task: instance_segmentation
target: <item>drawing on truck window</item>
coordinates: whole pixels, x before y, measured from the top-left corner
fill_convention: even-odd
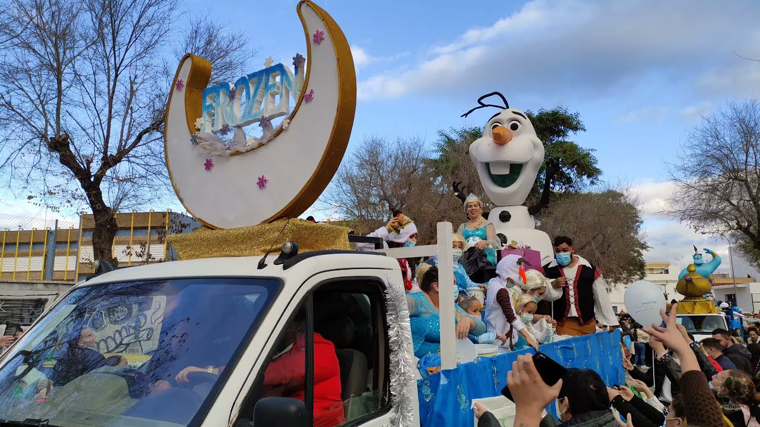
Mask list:
[[[53,308],[27,336],[23,347],[11,350],[0,368],[0,420],[21,420],[31,418],[50,419],[50,425],[65,426],[81,425],[82,419],[97,420],[91,425],[110,425],[122,421],[131,425],[155,425],[159,420],[174,425],[185,425],[191,422],[207,397],[213,396],[226,379],[225,368],[239,357],[259,318],[269,305],[279,286],[279,281],[265,279],[185,279],[119,283],[77,288],[60,304]]]
[[[311,386],[313,390],[313,426],[330,427],[380,413],[389,406],[389,397],[385,349],[387,348],[382,302],[382,293],[378,284],[356,280],[338,288],[333,286],[320,288],[313,296],[313,310],[309,313],[302,307],[287,324],[278,337],[268,363],[261,372],[240,411],[241,419],[249,419],[258,400],[265,397],[283,397],[304,400],[306,395],[306,387]],[[312,341],[313,367],[309,367],[305,358],[307,341],[305,334],[308,320],[312,321],[314,330]],[[314,373],[313,384],[309,385],[305,383],[306,373],[310,368]]]

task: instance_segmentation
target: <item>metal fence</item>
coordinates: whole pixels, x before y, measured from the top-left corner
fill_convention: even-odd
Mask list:
[[[76,275],[79,229],[77,222],[63,220],[49,219],[41,219],[4,214],[0,214],[0,280],[7,281],[30,281],[53,280],[73,281]]]
[[[75,221],[60,219],[45,220],[34,218],[0,214],[0,281],[10,282],[53,281],[73,282],[94,273],[91,265],[94,258],[92,240],[95,223],[92,215],[83,214]],[[118,230],[111,249],[112,256],[121,265],[130,266],[164,261],[168,259],[169,248],[165,238],[168,234],[183,233],[197,228],[200,224],[191,217],[167,211],[151,211],[145,212],[119,212],[116,216]]]

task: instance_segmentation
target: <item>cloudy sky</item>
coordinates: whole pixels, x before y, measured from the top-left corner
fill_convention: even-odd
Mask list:
[[[352,139],[353,146],[367,135],[419,136],[433,142],[437,129],[484,124],[491,113],[476,113],[463,120],[460,115],[475,105],[478,96],[495,90],[505,94],[513,108],[534,110],[562,105],[580,113],[588,131],[576,137],[579,145],[595,149],[606,183],[635,185],[642,202],[648,240],[653,248],[646,258],[665,261],[666,255],[674,263],[688,260],[692,243],[725,252],[726,243],[696,235],[684,226],[657,217],[671,188],[666,182],[666,162],[674,159],[690,128],[699,123],[700,116],[732,99],[760,96],[760,64],[740,57],[760,58],[760,1],[741,0],[718,3],[702,0],[609,2],[604,0],[454,1],[421,2],[389,0],[379,3],[343,0],[317,1],[342,27],[351,45],[358,74],[359,99]],[[266,56],[287,64],[296,52],[305,52],[305,41],[293,0],[247,1],[217,0],[212,8],[203,0],[185,0],[190,13],[205,14],[236,29],[243,29],[262,52],[251,70],[258,69]]]

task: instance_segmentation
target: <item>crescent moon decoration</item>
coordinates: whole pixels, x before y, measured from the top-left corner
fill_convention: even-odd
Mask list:
[[[348,144],[353,124],[356,104],[356,75],[349,45],[341,29],[330,15],[309,0],[303,0],[297,7],[307,44],[306,58],[297,53],[293,59],[294,73],[284,64],[273,64],[268,57],[264,69],[242,77],[232,84],[226,82],[207,87],[213,66],[207,60],[191,54],[184,55],[178,67],[166,107],[165,150],[167,170],[178,198],[191,215],[211,228],[234,228],[269,222],[286,217],[297,217],[315,202],[337,171]],[[247,135],[260,130],[261,136]],[[289,112],[291,99],[296,103]]]

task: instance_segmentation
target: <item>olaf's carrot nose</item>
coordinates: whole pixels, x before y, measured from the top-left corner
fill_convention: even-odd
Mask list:
[[[494,142],[498,145],[504,145],[510,142],[513,138],[512,132],[503,126],[498,126],[492,129],[492,133]]]

